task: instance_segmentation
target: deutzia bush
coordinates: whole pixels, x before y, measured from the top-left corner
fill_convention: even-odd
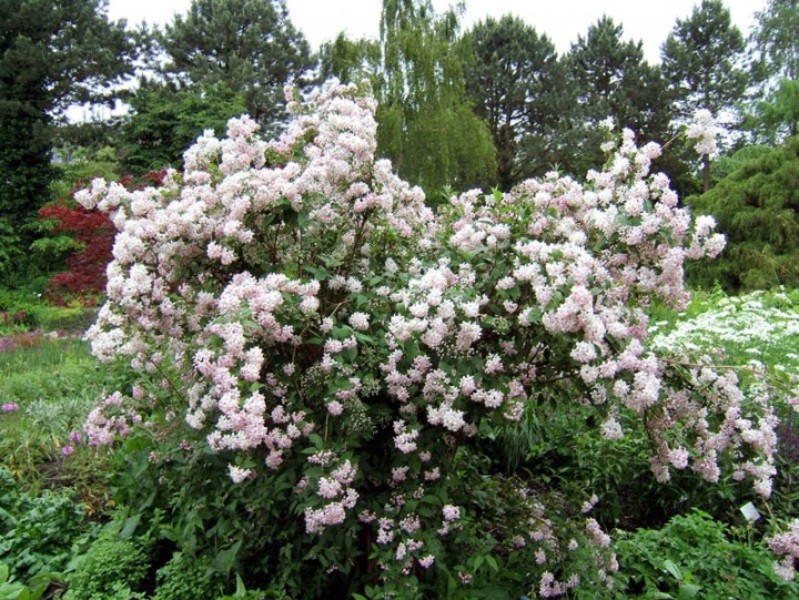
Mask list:
[[[725,453],[767,495],[770,476],[770,397],[745,398],[731,372],[715,370],[711,364],[685,365],[649,345],[645,306],[655,299],[680,308],[689,300],[683,281],[683,261],[717,255],[725,244],[708,217],[693,222],[662,174],[648,173],[661,148],[651,143],[639,149],[627,130],[603,172],[589,172],[585,185],[555,173],[523,183],[507,194],[463,193],[434,214],[420,190],[398,179],[388,161],[376,159],[375,102],[366,90],[330,82],[301,102],[290,97],[292,120],[279,140],[262,141],[249,117],[231,120],[225,140],[206,133],[185,155],[185,171],[169,173],[161,187],[134,191],[98,180],[76,198],[85,206],[107,210],[118,230],[108,277],[107,300],[88,336],[100,361],[124,360],[137,374],[137,386],[101,399],[86,428],[96,444],[174,412],[205,439],[208,449],[227,458],[230,486],[248,486],[281,473],[294,473],[283,512],[302,523],[307,538],[345,544],[366,563],[344,558],[323,568],[362,575],[371,596],[414,594],[427,585],[471,586],[482,566],[521,560],[527,588],[543,596],[558,596],[577,586],[600,585],[616,566],[609,539],[594,519],[573,508],[533,482],[505,482],[505,496],[514,498],[514,525],[480,526],[490,512],[457,476],[479,464],[480,440],[491,424],[520,420],[528,407],[549,403],[561,410],[590,407],[608,438],[624,436],[621,416],[640,418],[652,442],[651,467],[661,481],[674,469],[692,469],[715,482]],[[753,423],[764,435],[751,437]]]

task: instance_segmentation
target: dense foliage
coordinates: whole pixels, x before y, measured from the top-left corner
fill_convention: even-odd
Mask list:
[[[437,192],[447,186],[460,190],[489,185],[495,178],[495,152],[487,125],[476,115],[467,99],[463,67],[469,48],[459,41],[458,15],[452,10],[440,16],[435,14],[430,0],[386,0],[381,17],[381,66],[374,79],[375,95],[379,102],[377,113],[379,154],[390,159],[401,176],[421,186],[430,192]]]
[[[620,25],[603,17],[561,57],[544,34],[509,16],[460,31],[461,7],[436,15],[429,0],[384,0],[379,41],[338,38],[312,59],[282,0],[196,0],[163,31],[107,23],[104,2],[0,2],[0,113],[6,186],[0,196],[0,274],[14,287],[0,296],[0,598],[95,597],[123,599],[469,597],[792,597],[799,550],[797,393],[796,291],[728,297],[717,288],[688,305],[682,274],[706,289],[719,283],[731,291],[795,284],[797,149],[796,0],[768,0],[749,37],[750,58],[721,1],[705,0],[671,30],[660,67],[645,63],[639,42],[626,40]],[[124,97],[132,112],[121,119],[53,129],[67,103]],[[132,34],[139,56],[151,52],[137,89],[110,87],[130,65]],[[103,365],[95,365],[73,333],[86,328],[101,289],[109,299],[89,337]],[[78,179],[102,177],[82,199],[102,213],[64,201]],[[724,118],[737,152],[727,155],[715,145],[713,114]],[[147,190],[124,175],[173,166]],[[367,84],[325,85],[303,100],[305,85],[332,75]],[[715,222],[729,243],[716,263],[684,262],[722,250]],[[695,145],[704,155],[704,178],[689,150]],[[679,204],[702,185],[713,190]],[[286,81],[301,88],[282,96]]]
[[[793,137],[777,148],[751,147],[740,150],[733,158],[734,169],[710,191],[702,195],[689,198],[688,203],[699,213],[714,215],[718,221],[720,230],[727,236],[728,246],[721,258],[713,264],[698,265],[690,272],[697,282],[709,288],[716,281],[729,290],[753,290],[784,285],[792,287],[799,285],[799,257],[797,244],[799,233],[799,138]]]
[[[53,221],[52,233],[60,237],[54,238],[45,238],[52,244],[58,246],[60,240],[66,239],[62,244],[69,253],[65,261],[67,270],[57,274],[50,280],[48,295],[56,302],[64,303],[78,296],[92,297],[101,295],[105,288],[105,269],[111,258],[111,250],[115,233],[113,226],[107,216],[100,213],[89,211],[79,206],[70,206],[65,200],[42,207],[39,212],[40,218]],[[43,245],[44,240],[39,240],[37,248]]]
[[[668,119],[668,108],[664,82],[658,69],[650,66],[644,60],[641,41],[636,43],[622,40],[623,27],[608,17],[604,17],[589,27],[586,37],[580,36],[571,49],[567,61],[577,92],[582,118],[595,126],[583,134],[587,147],[585,151],[580,153],[584,162],[575,164],[572,170],[580,174],[591,167],[595,167],[602,162],[601,143],[605,140],[596,125],[607,118],[618,129],[625,127],[632,129],[640,139],[665,142]]]
[[[277,524],[298,536],[330,574],[302,593],[311,598],[346,576],[353,592],[412,594],[446,585],[470,585],[483,562],[538,564],[535,586],[554,594],[577,585],[599,585],[616,565],[598,521],[553,509],[548,493],[512,486],[503,492],[529,526],[492,535],[477,495],[463,495],[464,485],[481,489],[483,437],[500,424],[521,420],[527,406],[557,405],[561,413],[591,409],[606,438],[623,438],[622,422],[639,423],[652,441],[651,467],[658,481],[668,481],[671,471],[689,468],[708,481],[717,481],[725,463],[741,478],[752,476],[758,495],[770,495],[774,453],[772,400],[761,394],[755,402],[741,392],[733,375],[649,349],[643,304],[655,300],[683,306],[682,261],[720,252],[723,245],[708,217],[693,223],[662,175],[649,176],[650,161],[660,153],[657,144],[638,149],[629,130],[603,172],[590,172],[586,186],[554,174],[527,182],[505,195],[462,194],[435,213],[423,204],[423,194],[395,177],[388,161],[375,161],[375,102],[361,91],[333,82],[291,110],[296,114],[283,137],[269,143],[257,138],[252,120],[233,120],[223,141],[206,134],[186,155],[186,172],[172,174],[156,192],[140,193],[97,180],[79,201],[109,212],[119,231],[109,272],[108,300],[90,334],[94,354],[103,361],[125,360],[138,374],[136,386],[109,394],[88,418],[89,443],[106,443],[148,421],[156,425],[181,414],[192,464],[225,466],[245,507],[250,488],[270,507],[228,551],[247,557]],[[577,556],[560,550],[570,540],[596,558],[597,570],[572,571]],[[285,579],[295,564],[290,555],[262,567],[267,577]],[[484,557],[480,564],[463,565],[464,548]]]
[[[121,163],[126,172],[141,174],[166,168],[182,168],[182,154],[207,128],[220,134],[224,131],[228,120],[247,112],[243,96],[222,84],[207,87],[201,90],[178,90],[166,85],[144,85],[130,101],[132,113],[121,129]]]
[[[663,70],[669,85],[675,112],[684,119],[700,109],[708,110],[717,115],[734,110],[747,88],[747,75],[741,63],[745,46],[741,32],[731,24],[730,13],[721,0],[702,0],[701,5],[694,7],[691,17],[684,20],[678,19],[662,50]],[[705,156],[703,160],[703,191],[707,192],[710,188],[710,156]]]

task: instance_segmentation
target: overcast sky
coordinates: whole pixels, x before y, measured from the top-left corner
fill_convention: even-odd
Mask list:
[[[623,26],[625,38],[643,42],[645,55],[649,62],[658,62],[662,44],[673,27],[677,18],[686,19],[700,0],[547,0],[466,0],[467,10],[463,20],[464,29],[487,16],[499,17],[510,12],[516,15],[552,39],[560,53],[566,53],[579,34],[584,36],[590,26],[605,13]],[[382,0],[286,0],[291,20],[304,34],[314,49],[343,31],[352,37],[377,37]],[[125,18],[133,25],[145,20],[152,24],[162,24],[169,21],[175,13],[186,13],[192,0],[109,0],[109,15],[111,19]],[[763,10],[766,0],[724,0],[735,23],[746,37],[754,20],[755,11]],[[447,0],[432,0],[436,10],[443,10],[454,2]]]

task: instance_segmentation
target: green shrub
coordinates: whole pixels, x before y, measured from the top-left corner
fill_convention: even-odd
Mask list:
[[[205,562],[191,557],[183,553],[177,552],[166,564],[157,571],[157,588],[152,600],[207,600],[217,596],[220,590],[219,581],[214,581],[213,572]]]
[[[83,506],[75,502],[69,490],[59,492],[47,491],[37,496],[22,492],[6,468],[0,467],[0,561],[8,564],[14,577],[23,580],[47,571],[61,571],[66,567],[71,555],[73,541],[86,530]]]
[[[92,544],[86,553],[76,558],[73,564],[75,571],[69,575],[69,587],[65,600],[86,600],[92,598],[98,598],[120,600],[144,597],[135,593],[141,584],[149,568],[149,559],[143,545],[132,540],[109,537],[103,537]]]
[[[776,576],[773,570],[774,555],[762,544],[749,542],[737,531],[731,529],[702,512],[695,510],[687,515],[674,517],[660,530],[641,529],[631,534],[620,533],[620,538],[615,544],[621,569],[615,577],[616,588],[615,593],[618,598],[640,597],[655,598],[692,598],[712,600],[732,598],[761,599],[799,598],[799,584],[786,582]]]
[[[719,231],[727,236],[727,247],[717,261],[690,264],[687,269],[689,281],[707,288],[718,282],[729,291],[762,289],[785,285],[793,288],[799,284],[799,138],[794,136],[777,148],[744,148],[729,161],[732,166],[730,173],[711,190],[701,195],[687,198],[686,202],[695,214],[708,214],[717,218]]]
[[[59,576],[54,573],[41,573],[33,577],[25,583],[15,580],[9,568],[6,564],[0,563],[0,600],[39,600],[52,587]]]

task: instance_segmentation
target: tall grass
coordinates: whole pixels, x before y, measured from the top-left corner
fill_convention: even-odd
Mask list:
[[[82,470],[87,466],[76,456],[65,462],[64,448],[70,444],[69,437],[72,432],[79,432],[95,399],[102,391],[107,374],[91,356],[86,342],[73,338],[50,338],[38,334],[23,334],[15,339],[23,341],[9,350],[0,353],[0,402],[16,406],[15,410],[0,413],[0,460],[23,485],[34,488],[65,478],[71,483],[84,477],[80,473],[69,471],[75,467]],[[83,456],[90,462],[91,456]]]

